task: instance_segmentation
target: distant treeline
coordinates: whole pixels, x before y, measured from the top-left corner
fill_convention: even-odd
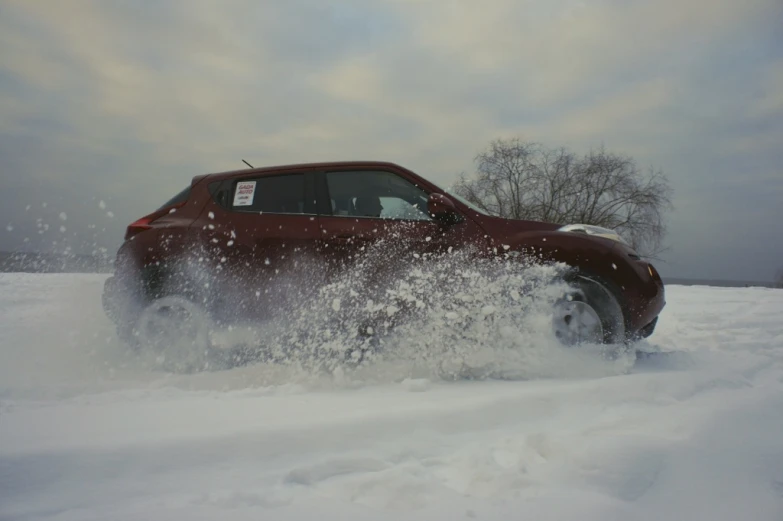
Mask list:
[[[0,272],[55,273],[110,273],[113,269],[113,259],[96,255],[23,252],[0,252]]]
[[[762,287],[773,288],[774,286],[773,282],[753,281],[738,281],[726,280],[704,279],[664,278],[664,283],[670,285],[702,286],[725,287],[739,288],[740,287]]]

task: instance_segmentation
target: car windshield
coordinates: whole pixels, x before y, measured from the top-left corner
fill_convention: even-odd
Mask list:
[[[456,194],[449,190],[446,191],[452,197],[456,199],[473,210],[481,214],[486,215],[491,215],[489,213],[470,202],[464,198]]]

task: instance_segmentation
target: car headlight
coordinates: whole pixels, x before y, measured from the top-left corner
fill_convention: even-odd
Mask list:
[[[627,245],[629,244],[615,231],[607,228],[598,226],[585,224],[570,224],[560,227],[557,231],[577,233],[580,233],[593,236],[597,236],[617,241]]]

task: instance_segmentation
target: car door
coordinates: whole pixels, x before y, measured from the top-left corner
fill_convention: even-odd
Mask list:
[[[240,317],[266,318],[295,305],[303,290],[314,287],[312,278],[319,276],[320,270],[313,268],[312,263],[322,262],[317,253],[319,235],[318,222],[315,205],[314,174],[305,172],[287,172],[270,174],[241,176],[224,181],[217,187],[213,197],[194,226],[200,235],[200,243],[206,251],[207,263],[214,274],[215,289],[212,293],[217,313],[233,319]]]
[[[318,173],[320,250],[330,268],[330,273],[338,273],[347,269],[354,269],[361,263],[371,284],[377,287],[387,284],[412,263],[428,254],[437,254],[463,246],[465,227],[474,223],[444,223],[434,220],[428,213],[429,193],[401,174],[393,171],[373,169],[342,169]]]

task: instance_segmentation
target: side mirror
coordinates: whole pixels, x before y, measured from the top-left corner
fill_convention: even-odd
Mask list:
[[[439,221],[451,223],[455,223],[460,221],[461,217],[454,202],[449,198],[442,194],[434,193],[429,195],[428,206],[428,212],[433,218]]]

